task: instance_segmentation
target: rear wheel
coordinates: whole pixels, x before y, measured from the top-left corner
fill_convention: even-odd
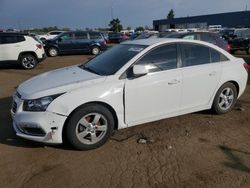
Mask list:
[[[50,47],[48,50],[48,52],[49,56],[54,57],[58,56],[59,53],[57,48],[53,47]]]
[[[96,104],[88,105],[78,109],[77,111],[73,113],[66,126],[66,138],[69,143],[75,148],[81,150],[87,150],[94,149],[103,145],[109,138],[114,128],[114,119],[112,114],[106,107]]]
[[[98,55],[100,52],[100,48],[98,46],[94,46],[91,51],[92,55]]]
[[[36,57],[32,54],[25,54],[21,56],[19,60],[19,62],[24,69],[32,69],[36,67],[38,63],[38,61]]]
[[[223,114],[228,112],[232,110],[236,102],[237,96],[237,90],[234,84],[229,82],[225,84],[218,90],[214,99],[213,106],[212,108],[215,113],[219,114]]]

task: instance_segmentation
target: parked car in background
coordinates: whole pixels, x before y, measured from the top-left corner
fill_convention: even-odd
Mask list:
[[[220,36],[226,40],[227,41],[231,40],[235,37],[234,36],[235,29],[224,29],[219,32]]]
[[[76,31],[69,31],[71,32],[66,32],[62,33],[53,39],[45,41],[45,49],[48,55],[52,57],[63,54],[82,53],[90,53],[94,55],[97,55],[102,51],[107,49],[107,44],[105,40],[100,32]]]
[[[139,33],[141,34],[133,40],[147,39],[152,38],[157,38],[159,34],[160,33],[154,32],[141,32],[143,33]]]
[[[108,140],[114,129],[120,129],[158,120],[203,110],[211,109],[218,114],[223,114],[232,111],[238,97],[242,95],[246,87],[248,74],[247,72],[248,66],[243,59],[236,58],[217,46],[200,41],[173,39],[158,39],[151,39],[128,41],[116,46],[94,58],[85,64],[68,67],[42,74],[20,84],[13,96],[13,105],[11,111],[13,119],[13,126],[17,135],[23,138],[39,142],[59,144],[65,141],[77,149],[84,150],[93,149],[101,146]]]
[[[203,41],[211,43],[220,47],[228,52],[231,52],[231,47],[228,43],[228,42],[223,39],[218,33],[208,32],[189,32],[185,33],[177,33],[166,35],[162,38],[178,38],[182,39],[197,40]]]
[[[250,54],[250,29],[236,29],[234,32],[234,34],[231,40],[229,40],[229,43],[231,47],[231,53],[233,53],[238,50],[242,51],[246,51],[247,54]]]
[[[128,36],[125,34],[116,32],[112,32],[108,34],[109,42],[112,43],[120,43],[126,40],[129,40],[129,36]]]
[[[27,34],[10,32],[12,33],[4,32],[0,34],[0,63],[3,62],[14,62],[19,64],[25,69],[31,69],[35,68],[38,63],[42,61],[46,58],[46,55],[43,46],[41,42],[37,37],[38,36]]]
[[[42,39],[43,43],[44,41],[55,38],[55,37],[64,32],[65,31],[51,31],[46,34],[44,35],[39,35],[41,41]]]
[[[101,32],[102,35],[106,42],[107,44],[109,40],[108,32]]]

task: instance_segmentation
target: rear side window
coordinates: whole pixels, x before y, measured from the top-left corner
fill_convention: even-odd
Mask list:
[[[103,38],[101,34],[99,33],[89,33],[90,37],[90,39],[102,39]]]
[[[209,35],[211,34],[203,33],[200,35],[202,41],[204,41],[214,44],[216,44],[216,41],[215,36]]]
[[[181,44],[181,50],[182,66],[185,67],[199,65],[206,64],[210,63],[210,52],[209,48],[201,45],[191,44]]]
[[[160,71],[173,69],[177,68],[177,45],[175,44],[171,44],[169,45],[165,45],[154,49],[147,54],[138,61],[137,64],[141,64],[146,65],[150,73],[151,72],[155,72]]]
[[[75,39],[79,39],[77,40],[81,39],[79,40],[84,39],[88,39],[87,33],[83,32],[81,33],[75,33]]]
[[[227,61],[229,60],[226,56],[219,52],[211,48],[210,49],[211,63],[213,63]]]
[[[18,43],[24,41],[25,41],[25,40],[24,36],[1,36],[0,39],[0,44],[7,44]]]

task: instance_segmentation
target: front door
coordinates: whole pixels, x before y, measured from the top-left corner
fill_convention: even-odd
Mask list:
[[[130,77],[126,79],[125,86],[125,120],[128,126],[134,125],[150,121],[152,121],[164,118],[168,114],[178,112],[180,105],[181,93],[182,77],[181,72],[178,68],[177,64],[177,46],[174,44],[168,44],[170,45],[165,45],[152,50],[139,60],[135,63],[138,64],[144,65],[148,68],[149,72],[147,75],[136,78]]]

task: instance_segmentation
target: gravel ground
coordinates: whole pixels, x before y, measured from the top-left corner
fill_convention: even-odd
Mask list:
[[[78,64],[86,60],[90,56],[84,55],[75,55],[52,58],[48,58],[35,69],[30,71],[22,70],[15,66],[7,65],[2,65],[0,69],[0,187],[125,187],[195,187],[213,187],[224,188],[233,187],[246,188],[250,187],[250,87],[249,84],[244,94],[239,100],[235,108],[231,113],[221,116],[213,115],[206,111],[182,116],[146,124],[115,132],[110,141],[101,148],[90,151],[75,151],[65,146],[46,146],[33,142],[24,140],[16,137],[11,126],[11,118],[9,112],[11,101],[11,96],[16,86],[29,78],[46,71],[74,64]],[[137,144],[138,138],[145,138],[149,143],[143,144]],[[250,56],[242,55],[245,59],[250,62]]]

